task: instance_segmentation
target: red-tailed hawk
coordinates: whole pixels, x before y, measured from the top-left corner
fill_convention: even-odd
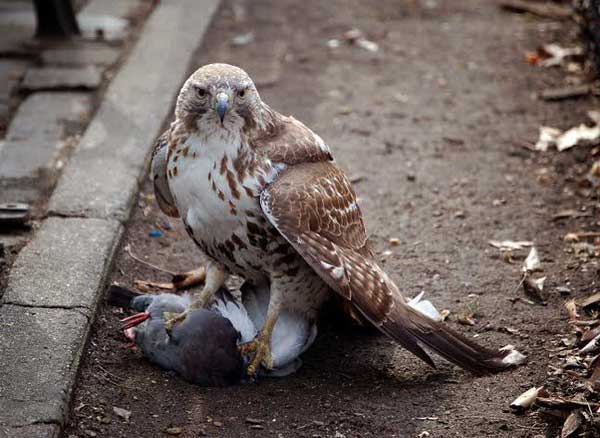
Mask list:
[[[279,114],[262,101],[250,77],[241,69],[227,64],[211,64],[198,69],[182,87],[176,105],[176,119],[157,144],[154,160],[166,164],[154,178],[157,197],[165,213],[181,217],[190,236],[209,258],[205,286],[192,307],[205,307],[230,272],[259,287],[270,287],[270,297],[267,317],[255,340],[243,346],[243,352],[255,354],[247,372],[254,373],[262,361],[269,367],[271,334],[282,310],[298,314],[308,320],[314,320],[319,309],[332,291],[340,295],[371,323],[430,365],[435,364],[421,346],[425,345],[450,361],[476,374],[502,370],[524,357],[510,348],[494,351],[486,349],[408,306],[398,287],[379,266],[369,246],[361,212],[352,186],[345,174],[336,164],[329,148],[320,137],[294,118]],[[170,326],[185,318],[184,314],[170,320]]]

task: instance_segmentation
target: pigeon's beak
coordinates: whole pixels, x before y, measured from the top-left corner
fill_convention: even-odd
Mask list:
[[[150,314],[147,312],[142,312],[123,319],[120,322],[122,323],[121,328],[122,330],[126,330],[134,327],[140,324],[150,318]]]
[[[215,107],[214,108],[220,118],[221,123],[223,123],[224,118],[227,111],[229,107],[229,97],[225,92],[221,92],[216,95]]]

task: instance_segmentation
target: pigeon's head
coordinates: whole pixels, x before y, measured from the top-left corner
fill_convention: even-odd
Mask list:
[[[230,321],[218,313],[207,309],[191,310],[184,320],[176,324],[170,333],[166,330],[163,312],[181,312],[188,306],[181,307],[182,302],[172,297],[181,298],[171,294],[162,294],[154,296],[141,296],[133,300],[132,307],[147,310],[122,320],[124,324],[125,334],[142,352],[147,359],[165,369],[175,371],[188,381],[205,386],[223,386],[237,383],[243,375],[243,359],[237,347],[239,334]]]
[[[145,321],[153,319],[162,321],[164,312],[177,313],[181,313],[189,306],[191,299],[189,294],[178,295],[166,293],[156,295],[148,294],[136,296],[130,303],[131,308],[139,312],[122,320],[122,329],[125,336],[131,341],[138,344],[142,335],[143,336],[145,331],[150,331],[147,327],[149,324]]]
[[[188,128],[202,132],[211,132],[217,129],[237,130],[254,127],[260,118],[262,103],[259,95],[253,82],[246,72],[238,67],[226,64],[210,64],[202,67],[192,74],[184,84],[178,97],[176,111],[177,118],[183,121]]]

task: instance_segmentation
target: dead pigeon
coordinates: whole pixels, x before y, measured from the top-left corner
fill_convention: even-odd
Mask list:
[[[149,360],[165,369],[174,370],[188,381],[206,386],[222,386],[239,382],[243,374],[237,374],[239,361],[245,364],[248,359],[240,354],[238,349],[232,350],[231,345],[237,346],[253,340],[266,317],[269,298],[269,287],[258,288],[245,283],[242,288],[243,305],[228,291],[221,287],[209,311],[203,309],[191,311],[194,316],[177,325],[168,333],[164,325],[164,314],[185,311],[191,302],[190,294],[177,295],[168,293],[153,295],[143,295],[118,286],[112,286],[109,291],[108,300],[110,304],[122,307],[130,307],[138,313],[123,320],[123,329],[126,337],[136,344]],[[272,342],[273,369],[259,369],[259,376],[272,377],[282,377],[297,371],[303,363],[299,357],[314,341],[317,333],[316,324],[286,310],[281,316],[274,328]]]
[[[225,386],[237,383],[242,379],[244,362],[237,346],[239,333],[229,320],[214,311],[203,309],[191,311],[186,321],[178,325],[168,334],[164,324],[164,312],[181,312],[190,305],[190,295],[160,294],[158,295],[137,295],[131,300],[130,307],[140,312],[123,320],[123,329],[126,335],[141,351],[147,359],[164,369],[174,371],[187,381],[204,386]],[[120,291],[121,295],[132,292],[125,289]],[[111,289],[111,295],[116,295],[114,285]]]

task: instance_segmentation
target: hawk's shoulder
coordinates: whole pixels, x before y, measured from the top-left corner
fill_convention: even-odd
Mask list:
[[[250,146],[274,162],[292,165],[314,162],[333,161],[333,157],[329,148],[321,138],[302,123],[294,118],[275,113],[270,124],[264,129],[255,131],[250,135],[249,142]]]

